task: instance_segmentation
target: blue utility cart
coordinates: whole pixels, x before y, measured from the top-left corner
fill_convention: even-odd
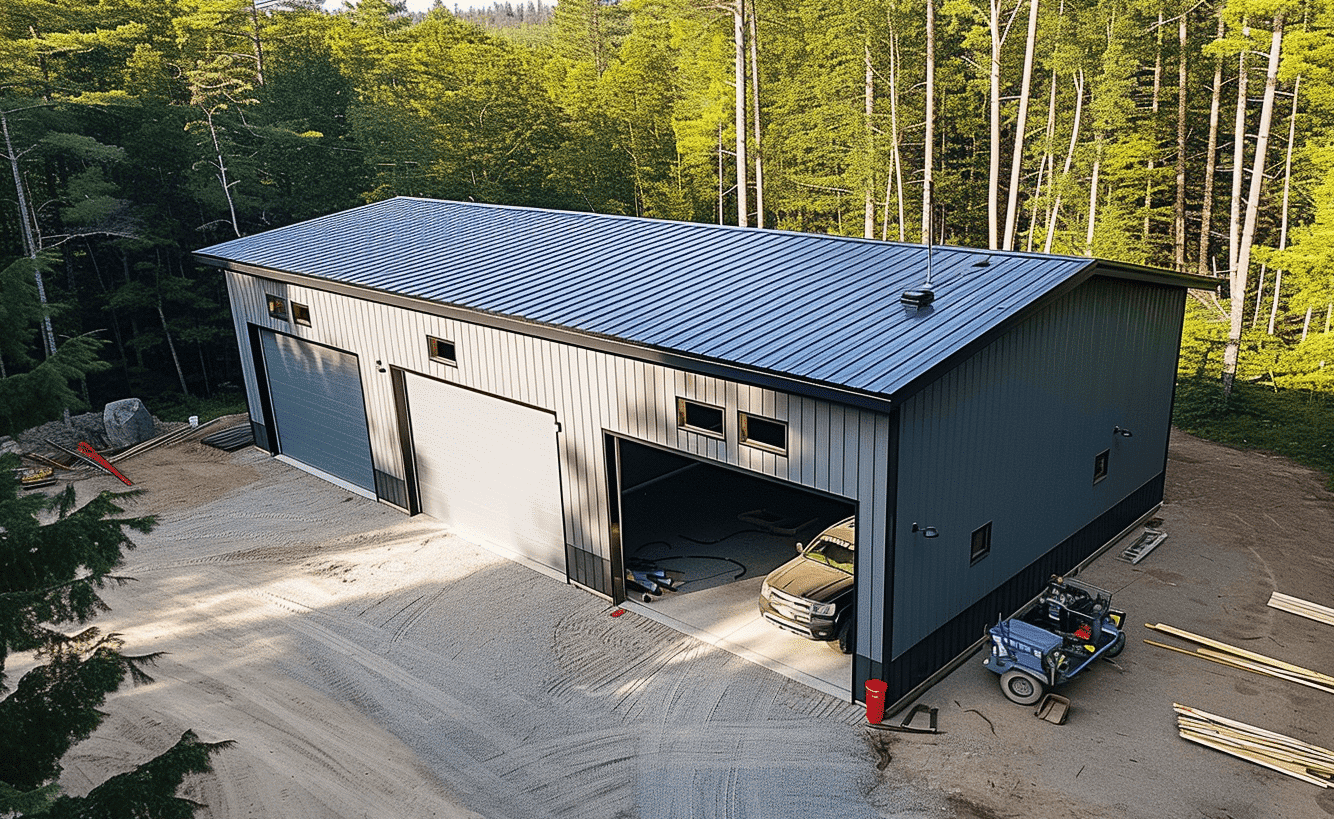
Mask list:
[[[1122,628],[1126,613],[1111,608],[1111,592],[1055,575],[1033,606],[1016,617],[1001,621],[989,629],[992,650],[983,664],[1000,676],[1000,688],[1007,698],[1022,705],[1030,705],[1039,701],[1047,691],[1062,685],[1085,671],[1098,659],[1115,657],[1124,649],[1126,638]]]

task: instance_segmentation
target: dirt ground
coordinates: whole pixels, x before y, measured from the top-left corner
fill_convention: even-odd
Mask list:
[[[606,602],[462,541],[428,518],[409,518],[297,471],[252,448],[229,454],[191,443],[153,450],[120,465],[144,492],[126,503],[129,513],[158,515],[159,527],[138,541],[123,570],[137,581],[105,592],[112,609],[96,625],[123,633],[130,651],[165,651],[150,685],[125,689],[108,700],[106,724],[68,757],[62,785],[76,794],[166,748],[188,727],[207,739],[237,741],[215,758],[215,774],[190,779],[185,789],[209,817],[983,817],[1318,817],[1334,815],[1333,793],[1184,742],[1175,735],[1172,702],[1193,705],[1329,747],[1334,745],[1334,700],[1331,695],[1143,645],[1144,623],[1167,623],[1327,673],[1334,671],[1331,628],[1264,606],[1272,590],[1334,606],[1334,500],[1317,475],[1286,461],[1173,434],[1162,521],[1170,538],[1137,567],[1104,555],[1082,577],[1113,592],[1130,615],[1130,645],[1121,657],[1063,690],[1074,704],[1068,724],[1054,726],[1002,698],[993,675],[974,657],[923,696],[940,714],[941,736],[892,735],[861,727],[861,710],[631,613],[615,618]],[[108,477],[80,482],[81,495],[120,486]]]

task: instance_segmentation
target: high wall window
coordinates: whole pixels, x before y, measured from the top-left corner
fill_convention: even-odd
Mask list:
[[[286,300],[282,297],[271,294],[267,296],[267,304],[269,315],[273,318],[288,321],[288,316]]]
[[[297,324],[307,326],[311,326],[311,319],[309,307],[299,303],[291,302],[291,313],[293,321]]]
[[[454,342],[434,337],[428,335],[428,353],[431,360],[452,365],[457,365],[456,350]]]
[[[678,426],[683,429],[720,438],[724,437],[724,411],[720,408],[682,398],[677,398],[677,406]]]
[[[1109,450],[1104,450],[1095,457],[1093,480],[1094,484],[1098,483],[1108,475],[1109,463]]]
[[[787,455],[787,425],[783,422],[757,416],[744,412],[739,412],[739,441],[744,444],[780,454]]]
[[[987,556],[991,547],[991,539],[992,523],[989,522],[982,527],[974,531],[971,536],[970,565],[974,565]]]

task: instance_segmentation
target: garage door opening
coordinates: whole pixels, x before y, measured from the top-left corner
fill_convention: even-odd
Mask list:
[[[762,618],[759,605],[761,587],[767,575],[797,557],[797,543],[807,543],[831,525],[855,515],[855,504],[797,486],[609,435],[608,444],[619,453],[619,490],[616,507],[626,598],[657,618],[736,653],[809,683],[814,678],[826,683],[819,687],[846,695],[851,683],[851,661],[834,643],[816,642],[784,631]]]

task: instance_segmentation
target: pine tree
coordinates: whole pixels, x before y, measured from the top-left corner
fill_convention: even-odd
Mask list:
[[[121,639],[85,624],[106,606],[98,592],[109,581],[121,581],[112,573],[121,564],[124,550],[134,546],[126,531],[150,532],[155,523],[153,517],[122,518],[117,495],[105,491],[83,506],[76,507],[73,486],[53,496],[21,494],[13,470],[18,460],[10,454],[0,459],[0,691],[7,690],[3,664],[14,652],[33,652],[42,664],[25,673],[0,706],[0,815],[48,819],[72,817],[147,817],[171,819],[193,815],[196,804],[174,795],[186,773],[208,771],[208,756],[230,743],[202,743],[189,731],[167,752],[105,782],[83,797],[60,796],[54,783],[61,770],[61,759],[72,746],[91,735],[104,718],[102,703],[129,677],[138,684],[151,679],[142,669],[158,655],[125,655]],[[76,627],[73,634],[61,627]]]

